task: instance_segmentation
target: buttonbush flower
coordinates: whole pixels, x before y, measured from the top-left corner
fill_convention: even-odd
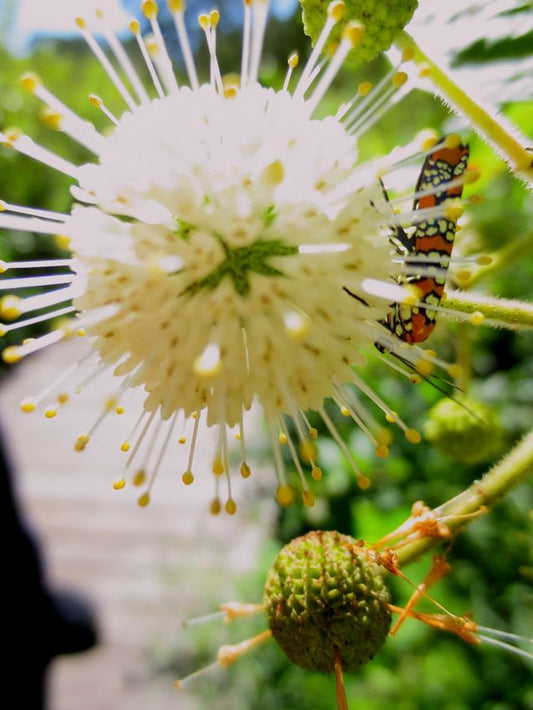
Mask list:
[[[407,88],[407,75],[396,65],[375,89],[365,81],[333,117],[318,118],[324,97],[346,58],[365,36],[359,22],[346,22],[333,50],[323,59],[319,55],[344,12],[344,2],[331,2],[307,63],[300,72],[296,55],[290,55],[284,84],[276,90],[262,86],[258,79],[268,8],[266,0],[245,0],[241,64],[237,74],[224,75],[216,54],[218,11],[198,16],[210,54],[209,78],[202,82],[193,57],[185,25],[183,1],[170,1],[188,80],[179,84],[159,25],[157,3],[146,0],[141,7],[153,33],[144,39],[137,19],[129,24],[152,84],[147,86],[100,11],[91,22],[78,18],[78,28],[124,101],[124,113],[116,117],[98,95],[89,98],[109,119],[109,131],[103,134],[49,91],[39,76],[25,75],[22,84],[44,103],[62,131],[92,152],[95,161],[77,166],[12,129],[0,134],[1,142],[71,177],[74,205],[68,215],[1,202],[0,228],[63,236],[73,255],[65,260],[3,263],[2,290],[59,286],[31,296],[6,295],[1,301],[2,333],[71,314],[76,318],[43,336],[4,349],[3,358],[12,363],[74,332],[90,337],[94,355],[65,372],[59,381],[21,403],[24,412],[42,408],[50,419],[80,382],[110,367],[118,382],[104,410],[74,444],[82,451],[109,414],[122,411],[130,392],[143,392],[137,424],[121,449],[128,451],[127,471],[143,448],[157,455],[157,464],[135,471],[134,481],[145,486],[139,505],[148,504],[151,485],[169,442],[178,436],[190,446],[182,482],[192,484],[200,420],[219,430],[212,468],[217,483],[212,513],[221,510],[219,486],[226,481],[225,509],[231,514],[237,509],[230,489],[229,436],[234,433],[240,441],[242,477],[251,475],[245,440],[247,416],[254,402],[262,406],[278,478],[277,500],[283,505],[292,502],[294,492],[287,482],[281,447],[286,446],[299,474],[305,503],[313,504],[304,468],[316,479],[321,475],[313,442],[318,434],[307,413],[316,411],[350,461],[362,486],[367,484],[323,404],[329,397],[366,432],[380,457],[387,455],[391,436],[364,403],[369,400],[415,444],[420,438],[360,377],[356,368],[364,363],[364,351],[375,347],[397,356],[392,366],[427,375],[438,361],[435,355],[396,337],[386,323],[391,308],[415,308],[421,295],[398,280],[405,256],[392,244],[400,224],[410,224],[412,211],[397,216],[380,180],[415,154],[421,158],[435,149],[436,138],[424,138],[372,163],[358,162],[358,139]],[[429,218],[448,215],[447,206],[432,206],[423,213]],[[28,278],[8,278],[13,269],[27,269]],[[94,32],[104,35],[111,53],[105,54]],[[421,261],[416,268],[419,274],[430,268]],[[120,475],[114,487],[123,488],[126,479]],[[430,195],[436,190],[427,184],[421,193]]]

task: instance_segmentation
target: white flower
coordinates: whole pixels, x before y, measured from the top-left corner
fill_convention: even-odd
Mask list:
[[[394,415],[353,370],[365,361],[361,352],[378,344],[412,366],[432,366],[433,356],[394,337],[385,325],[391,302],[414,304],[412,291],[394,282],[402,260],[390,241],[396,217],[379,181],[397,158],[358,165],[357,137],[376,119],[367,85],[333,117],[316,119],[315,112],[347,54],[359,37],[361,28],[349,24],[336,54],[326,63],[314,51],[297,81],[291,77],[298,60],[291,55],[285,85],[278,91],[261,86],[257,80],[268,3],[246,0],[241,81],[230,85],[222,78],[215,54],[218,12],[199,17],[211,54],[210,81],[201,85],[190,50],[180,2],[170,2],[191,85],[178,87],[157,20],[156,2],[142,3],[154,34],[147,46],[135,20],[130,24],[155,85],[147,90],[100,13],[96,23],[107,38],[122,76],[102,51],[85,20],[77,20],[80,29],[128,107],[120,118],[112,115],[99,97],[90,98],[114,124],[105,136],[68,109],[33,75],[23,82],[57,114],[63,131],[95,153],[95,162],[77,167],[14,132],[0,135],[3,142],[71,176],[76,203],[68,216],[1,203],[0,227],[68,236],[73,259],[40,263],[45,274],[33,278],[36,285],[67,285],[44,295],[24,298],[4,297],[1,307],[5,331],[75,311],[74,325],[3,351],[10,363],[57,340],[74,328],[90,336],[100,367],[111,367],[119,382],[105,413],[75,444],[81,451],[109,411],[122,409],[122,397],[133,388],[147,391],[138,421],[143,423],[122,446],[134,459],[156,417],[167,427],[166,448],[179,418],[190,428],[190,454],[183,481],[193,482],[193,459],[200,417],[220,430],[212,471],[227,480],[226,511],[236,511],[230,488],[228,432],[233,429],[241,441],[241,475],[250,475],[244,441],[245,419],[254,402],[262,406],[272,441],[278,478],[278,502],[288,504],[293,494],[286,481],[280,444],[286,444],[301,478],[305,504],[313,504],[295,442],[315,478],[321,475],[312,441],[317,436],[305,413],[315,409],[349,458],[363,485],[364,479],[323,406],[330,397],[365,430],[380,455],[386,455],[390,437],[356,396],[357,390],[371,399],[416,442],[419,436]],[[406,77],[395,68],[385,82],[386,98],[402,92]],[[325,34],[341,15],[342,2],[331,4]],[[26,412],[35,409],[44,401],[44,393],[22,403]],[[63,276],[46,276],[46,268],[61,265],[69,269]],[[55,305],[57,310],[17,321],[17,317]],[[33,285],[31,279],[4,281],[4,288]],[[396,156],[400,163],[413,151],[412,145]],[[38,266],[6,263],[4,269]],[[141,506],[149,502],[148,490],[139,499]],[[57,408],[48,407],[46,415],[53,417]],[[217,494],[212,510],[221,508]]]

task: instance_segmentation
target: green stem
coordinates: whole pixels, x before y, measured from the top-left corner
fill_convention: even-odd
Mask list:
[[[466,116],[471,122],[475,130],[488,142],[501,152],[513,169],[531,182],[533,178],[533,154],[524,147],[511,133],[519,133],[514,127],[504,125],[502,117],[492,116],[487,109],[483,107],[463,90],[422,51],[413,38],[407,32],[401,31],[396,39],[396,44],[400,50],[408,50],[414,52],[413,61],[423,68],[423,76],[427,76],[432,82],[439,94],[458,112]]]
[[[442,306],[450,311],[467,314],[471,314],[471,322],[476,325],[484,324],[516,330],[533,328],[533,302],[525,302],[508,299],[501,299],[474,292],[458,291],[448,292],[442,302]],[[443,313],[447,317],[453,318],[453,313]]]
[[[457,533],[469,523],[476,519],[476,515],[495,504],[515,486],[529,475],[533,474],[533,431],[530,431],[511,452],[491,469],[479,480],[474,482],[470,487],[442,505],[434,509],[433,513],[438,519],[443,519],[452,533]],[[399,561],[402,566],[415,560],[434,546],[442,542],[442,538],[432,537],[423,537],[406,544],[397,551]]]

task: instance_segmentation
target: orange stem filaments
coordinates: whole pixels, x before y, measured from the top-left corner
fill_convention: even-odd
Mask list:
[[[336,697],[338,710],[349,710],[344,685],[340,651],[338,645],[334,644],[334,665],[336,684]]]

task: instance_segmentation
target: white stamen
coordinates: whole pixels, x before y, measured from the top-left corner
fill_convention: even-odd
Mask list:
[[[88,121],[80,118],[75,112],[70,109],[44,86],[38,78],[31,75],[26,75],[22,80],[23,84],[35,95],[46,104],[61,117],[61,130],[69,135],[80,144],[95,154],[99,154],[104,139],[97,131],[94,125]]]
[[[77,180],[79,175],[79,168],[68,161],[60,157],[37,144],[27,136],[22,134],[15,136],[9,136],[0,132],[0,143],[5,143],[15,149],[19,152],[47,165],[52,168],[69,176]]]
[[[199,87],[198,77],[186,27],[184,21],[184,14],[183,9],[179,8],[173,13],[173,17],[180,45],[186,68],[190,84],[193,90],[197,90]]]
[[[132,20],[129,25],[132,33],[134,34],[146,66],[148,70],[153,83],[160,98],[164,98],[165,94],[144,40],[140,33],[140,27],[138,21]]]
[[[120,94],[131,111],[135,111],[137,105],[129,93],[124,83],[92,34],[87,28],[85,21],[81,18],[77,18],[76,23],[82,35],[86,41],[89,47]]]
[[[253,14],[251,46],[251,56],[249,77],[249,81],[253,83],[257,82],[261,57],[269,7],[269,0],[255,0],[252,10]]]
[[[99,10],[98,15],[101,20],[101,30],[119,64],[131,83],[141,103],[145,104],[149,102],[149,98],[145,89],[133,64],[127,54],[122,44],[119,40],[109,24],[105,21],[103,13]]]
[[[16,205],[0,200],[0,213],[5,212],[11,212],[39,218],[53,220],[60,223],[65,223],[70,216],[65,214],[48,210],[39,209]]]
[[[251,6],[254,0],[243,0],[244,11],[243,32],[243,40],[241,60],[241,88],[244,88],[248,84],[249,78],[250,49],[251,35],[251,25],[252,13]]]
[[[161,30],[157,17],[157,13],[151,13],[147,16],[150,22],[154,39],[158,49],[158,62],[160,67],[162,79],[166,89],[169,94],[174,93],[178,90],[178,84]]]
[[[32,277],[27,277],[7,279],[0,280],[0,291],[5,290],[16,290],[22,288],[44,287],[54,285],[60,285],[70,283],[76,278],[74,274],[67,274],[63,275],[56,275]]]
[[[329,88],[333,80],[337,74],[348,54],[353,47],[352,41],[346,36],[341,42],[318,83],[309,101],[309,109],[312,114]]]
[[[6,324],[0,323],[0,330],[4,333],[15,330],[29,327],[38,323],[43,322],[64,316],[76,311],[75,306],[70,306],[50,312],[21,321],[14,323]]]
[[[294,92],[295,97],[303,96],[308,84],[307,81],[314,69],[317,61],[333,28],[339,19],[333,14],[328,12],[328,15],[326,21],[314,46],[310,56],[307,61]]]

